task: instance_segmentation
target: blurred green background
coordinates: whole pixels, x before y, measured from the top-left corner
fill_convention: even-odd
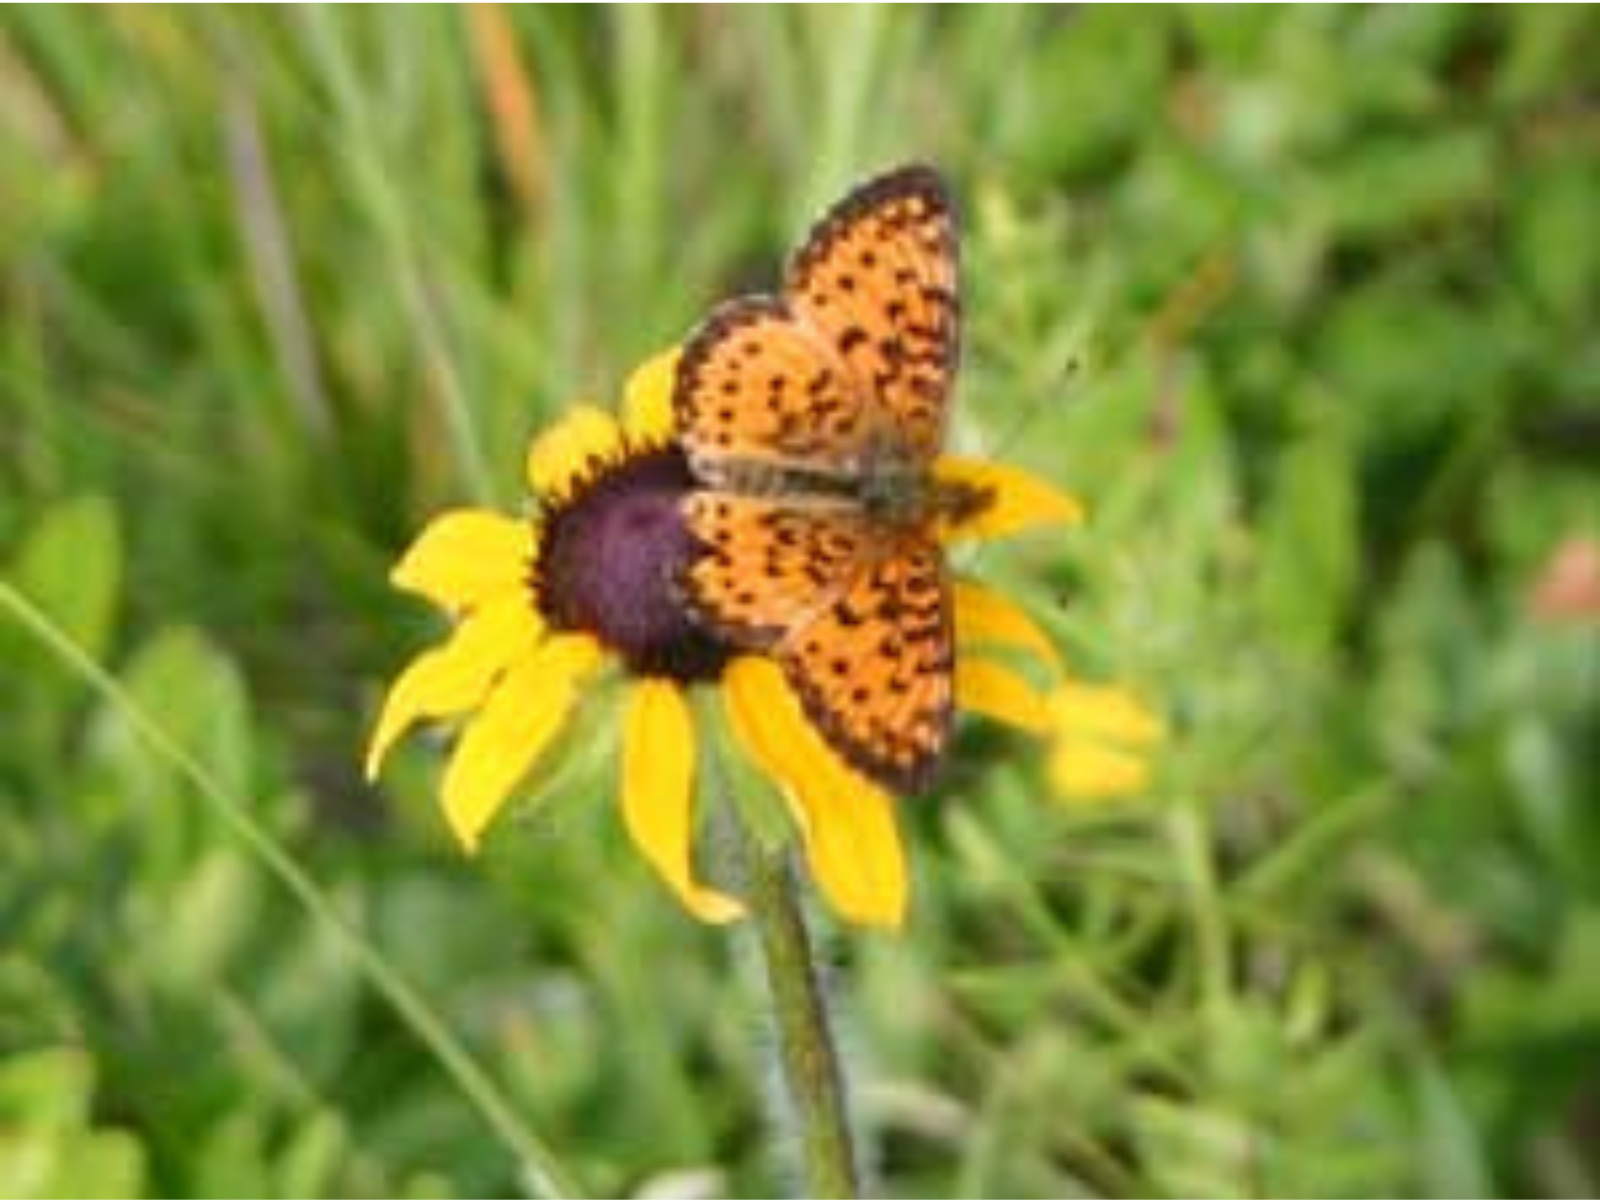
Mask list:
[[[293,852],[335,909],[432,1002],[584,1188],[618,1194],[778,1193],[795,1177],[768,1118],[775,1092],[751,946],[686,919],[624,841],[607,769],[570,772],[537,814],[500,825],[480,863],[457,855],[434,808],[438,749],[411,745],[375,791],[358,780],[358,756],[383,684],[439,627],[384,580],[406,539],[447,504],[518,504],[524,441],[574,397],[612,398],[631,363],[679,337],[718,296],[771,282],[817,209],[872,171],[911,157],[939,162],[964,201],[969,327],[955,443],[1026,463],[1089,499],[1087,530],[986,551],[981,567],[1040,612],[1087,676],[1126,679],[1168,712],[1175,734],[1147,798],[1070,811],[1044,797],[1036,749],[974,722],[938,795],[904,808],[917,889],[903,938],[824,928],[870,1171],[884,1194],[1592,1194],[1600,1189],[1600,584],[1600,21],[1589,8],[1016,10],[958,10],[16,10],[0,16],[0,569]],[[120,714],[6,616],[0,626],[0,1194],[502,1194],[522,1187],[513,1158],[323,922],[312,918]]]

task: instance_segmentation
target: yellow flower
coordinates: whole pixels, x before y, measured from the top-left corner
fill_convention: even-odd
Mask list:
[[[1025,612],[995,592],[967,583],[957,583],[954,596],[957,649],[956,694],[958,705],[1047,740],[1049,744],[1048,776],[1055,794],[1067,801],[1105,800],[1137,794],[1147,786],[1149,774],[1147,754],[1165,740],[1165,724],[1124,687],[1072,680],[1052,641]],[[1043,692],[1032,681],[984,652],[1001,646],[1031,653],[1046,668],[1052,682]]]
[[[764,657],[744,656],[731,662],[722,680],[727,713],[738,742],[783,791],[800,832],[811,872],[835,911],[854,922],[894,928],[902,924],[907,900],[907,871],[895,822],[893,797],[844,762],[811,725],[778,666]],[[955,686],[957,707],[1004,722],[1051,742],[1051,779],[1064,798],[1109,798],[1142,790],[1146,782],[1145,765],[1135,751],[1153,745],[1160,727],[1124,690],[1069,681],[1054,643],[1026,612],[999,593],[960,579],[952,587],[956,649]],[[950,537],[982,536],[989,531],[1007,532],[1044,520],[1076,520],[1077,507],[1058,492],[1014,469],[948,460],[940,463],[939,474],[996,489],[999,498],[990,512],[951,530]],[[1055,683],[1045,692],[993,654],[995,650],[1022,651],[1035,657]]]
[[[1063,681],[1045,699],[1051,746],[1048,769],[1051,782],[1056,792],[1066,800],[1094,801],[1119,797],[1145,789],[1148,779],[1147,753],[1165,741],[1165,724],[1128,691],[1119,687]]]
[[[671,581],[692,549],[676,508],[691,482],[686,463],[671,443],[670,395],[674,356],[664,354],[637,370],[627,388],[621,421],[596,406],[579,406],[530,446],[525,472],[540,509],[532,521],[480,510],[447,512],[428,526],[391,573],[395,585],[419,593],[458,618],[448,642],[418,657],[390,687],[368,750],[367,774],[375,776],[388,749],[417,720],[469,716],[443,777],[442,806],[450,827],[465,850],[475,851],[487,826],[563,729],[577,701],[611,662],[621,666],[631,681],[625,707],[621,797],[624,822],[638,849],[695,916],[720,923],[742,914],[740,901],[696,880],[692,867],[695,742],[684,686],[719,678],[728,658],[724,649],[688,623],[671,592]]]
[[[533,443],[526,471],[540,510],[531,522],[477,509],[447,513],[427,527],[391,574],[396,585],[419,593],[458,618],[449,640],[417,658],[390,687],[368,752],[367,773],[375,775],[386,752],[413,723],[423,719],[468,718],[445,773],[441,799],[450,828],[469,851],[566,724],[572,708],[608,663],[620,667],[628,686],[621,759],[621,804],[625,825],[642,854],[695,917],[719,923],[742,915],[740,900],[699,882],[693,868],[696,739],[685,689],[699,684],[718,688],[738,747],[778,786],[797,827],[810,874],[839,916],[856,923],[893,928],[902,924],[907,904],[907,874],[891,795],[846,764],[813,727],[777,665],[762,656],[737,655],[690,621],[676,585],[694,549],[678,505],[694,484],[686,460],[673,440],[670,407],[675,353],[648,362],[629,380],[621,421],[599,408],[581,405]],[[1000,594],[962,580],[953,586],[957,704],[1045,737],[1067,726],[1084,735],[1057,740],[1057,755],[1119,752],[1086,739],[1101,727],[1066,709],[1061,688],[1049,696],[987,651],[1022,650],[1035,655],[1058,681],[1064,677],[1054,645],[1023,611]],[[1003,536],[1038,523],[1079,521],[1078,503],[1015,468],[948,457],[936,464],[935,475],[983,495],[986,503],[944,532],[948,538]],[[1102,793],[1132,781],[1097,775]]]

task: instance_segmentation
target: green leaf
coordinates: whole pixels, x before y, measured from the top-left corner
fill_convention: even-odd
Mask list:
[[[160,915],[161,928],[152,930],[145,944],[157,978],[177,992],[201,992],[217,983],[232,962],[244,951],[250,933],[259,919],[262,901],[260,874],[233,844],[220,844],[211,846],[184,879],[178,881],[175,893]]]
[[[1331,431],[1304,437],[1281,457],[1272,496],[1263,520],[1260,577],[1260,597],[1272,625],[1289,644],[1308,650],[1326,649],[1337,634],[1359,581],[1361,566],[1357,519],[1358,500],[1351,454],[1342,437]]]
[[[247,794],[253,758],[252,729],[248,698],[237,669],[224,652],[197,629],[175,626],[163,629],[138,648],[120,673],[133,701],[233,794]],[[170,786],[172,772],[154,762],[147,749],[117,714],[107,712],[96,725],[92,743],[106,764],[139,794],[152,794]]]
[[[93,1132],[79,1132],[70,1139],[63,1138],[61,1144],[63,1163],[57,1179],[47,1194],[63,1199],[73,1197],[90,1200],[121,1200],[142,1194],[145,1171],[145,1152],[143,1146],[132,1134],[118,1130],[97,1130]]]
[[[88,495],[59,503],[44,513],[20,548],[14,569],[16,584],[92,657],[100,657],[107,649],[118,599],[122,566],[121,545],[115,508],[103,496]]]
[[[1049,85],[1036,87],[1026,98],[1035,118],[1029,140],[1017,149],[1029,165],[1042,172],[1086,174],[1131,151],[1142,128],[1156,119],[1166,32],[1146,14],[1107,8],[1088,8],[1077,18],[1072,36],[1049,38],[1040,44],[1040,57],[1028,61]]]
[[[1133,1133],[1158,1194],[1173,1196],[1234,1196],[1250,1194],[1265,1134],[1246,1118],[1217,1106],[1186,1105],[1156,1097],[1141,1097],[1132,1108]]]
[[[69,1197],[134,1197],[143,1191],[144,1153],[139,1141],[125,1131],[92,1129],[89,1124],[95,1062],[77,1047],[55,1047],[18,1055],[0,1063],[0,1196]]]
[[[1483,1153],[1482,1143],[1465,1105],[1449,1079],[1436,1065],[1429,1063],[1419,1073],[1416,1083],[1416,1099],[1420,1120],[1419,1168],[1422,1174],[1421,1195],[1433,1197],[1490,1197],[1499,1195]]]
[[[1497,165],[1488,131],[1478,128],[1464,128],[1420,135],[1413,133],[1359,142],[1349,155],[1326,172],[1315,195],[1323,218],[1334,233],[1358,239],[1392,235],[1430,220],[1445,218],[1486,203],[1494,193]]]
[[[340,1161],[349,1155],[352,1149],[345,1124],[336,1112],[320,1111],[298,1129],[284,1152],[280,1167],[279,1192],[287,1197],[329,1195],[337,1185]]]
[[[1513,217],[1513,261],[1519,275],[1542,306],[1564,320],[1575,321],[1592,314],[1600,289],[1600,235],[1595,228],[1595,217],[1600,211],[1600,174],[1594,166],[1560,158],[1537,168],[1520,181]]]
[[[0,1129],[26,1120],[29,1124],[59,1128],[77,1128],[86,1121],[93,1084],[93,1063],[81,1049],[67,1047],[53,1047],[14,1055],[0,1061]]]

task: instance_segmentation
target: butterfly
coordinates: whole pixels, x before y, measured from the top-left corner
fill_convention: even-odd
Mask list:
[[[689,338],[677,362],[673,399],[675,426],[699,485],[683,502],[683,517],[697,549],[680,583],[692,619],[732,646],[766,654],[778,663],[809,719],[846,762],[893,793],[924,790],[948,743],[953,712],[952,599],[939,537],[941,524],[982,507],[974,488],[935,479],[960,352],[958,221],[949,193],[934,168],[911,164],[858,186],[819,220],[788,264],[780,295],[750,295],[719,304]]]

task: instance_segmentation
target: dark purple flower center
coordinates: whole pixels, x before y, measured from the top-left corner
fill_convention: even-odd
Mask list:
[[[591,632],[636,674],[671,677],[684,682],[717,678],[726,662],[730,651],[691,622],[679,600],[677,584],[696,549],[680,513],[678,504],[695,482],[682,452],[669,447],[633,455],[601,469],[546,512],[536,571],[541,612],[553,628]]]

